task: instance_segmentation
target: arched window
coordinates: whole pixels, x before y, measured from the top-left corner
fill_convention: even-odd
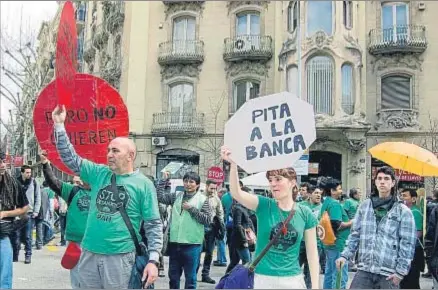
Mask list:
[[[179,83],[174,83],[169,86],[169,110],[170,123],[175,123],[180,124],[184,122],[187,122],[192,119],[193,111],[195,107],[194,100],[194,91],[193,84],[188,82],[177,82]]]
[[[342,77],[342,107],[343,111],[351,116],[354,112],[354,108],[355,102],[354,93],[353,70],[353,69],[352,65],[348,64],[344,64],[341,69]]]
[[[323,30],[328,36],[332,35],[333,31],[333,8],[334,2],[330,1],[319,1],[309,0],[311,1],[306,1],[307,5],[307,36],[311,37],[315,32]]]
[[[245,102],[249,100],[254,98],[259,97],[260,91],[260,83],[257,81],[245,79],[244,80],[240,80],[235,82],[233,85],[233,100],[232,113],[236,112]]]
[[[308,102],[314,106],[315,113],[327,114],[332,115],[333,111],[332,105],[333,101],[334,73],[334,65],[331,58],[324,56],[314,56],[306,63],[307,85],[307,96]]]
[[[381,110],[402,109],[411,109],[412,99],[412,93],[411,89],[412,85],[410,76],[402,75],[393,75],[382,78],[381,83]]]

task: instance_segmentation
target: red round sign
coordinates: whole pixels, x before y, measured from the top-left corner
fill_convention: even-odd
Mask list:
[[[88,74],[76,74],[74,79],[75,83],[75,89],[71,102],[71,106],[66,107],[67,113],[67,117],[65,123],[66,130],[71,142],[79,156],[100,164],[106,164],[107,146],[110,141],[117,137],[127,137],[129,133],[129,121],[128,112],[123,100],[117,91],[102,79]],[[46,150],[48,154],[48,159],[59,169],[69,174],[73,174],[61,161],[55,146],[53,123],[51,115],[53,110],[58,104],[58,98],[56,86],[56,82],[54,80],[43,89],[34,106],[33,119],[36,137],[42,150]]]
[[[207,179],[209,179],[214,181],[217,183],[223,183],[225,179],[224,173],[222,169],[219,167],[212,167],[208,169]]]

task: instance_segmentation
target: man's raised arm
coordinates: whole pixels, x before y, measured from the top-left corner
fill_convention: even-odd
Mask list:
[[[61,159],[65,165],[77,175],[79,176],[81,172],[82,159],[76,152],[67,135],[64,124],[66,117],[66,111],[65,106],[60,107],[58,105],[52,113],[52,117],[54,124],[54,134],[56,147]]]

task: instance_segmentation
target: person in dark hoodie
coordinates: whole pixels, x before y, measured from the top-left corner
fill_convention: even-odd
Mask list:
[[[336,262],[338,269],[355,256],[356,251],[359,251],[358,270],[351,284],[350,289],[396,289],[409,271],[411,262],[414,256],[417,234],[413,214],[407,206],[397,201],[395,172],[392,168],[385,166],[377,170],[374,182],[374,190],[370,198],[362,202],[358,209],[352,224],[351,232],[344,250]]]

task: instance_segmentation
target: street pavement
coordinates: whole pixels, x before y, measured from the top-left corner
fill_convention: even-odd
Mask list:
[[[14,270],[13,288],[17,289],[71,289],[69,271],[61,268],[60,261],[66,247],[59,247],[54,245],[60,240],[56,238],[51,244],[38,251],[34,250],[32,257],[32,263],[29,265],[24,264],[24,251],[20,252],[19,262],[14,263]],[[212,266],[211,271],[211,277],[218,282],[225,272],[226,267],[218,267]],[[160,278],[155,285],[156,289],[169,289],[168,278]],[[198,279],[198,289],[214,289],[214,285],[200,282],[201,276],[199,272]],[[432,280],[421,278],[421,289],[432,289]],[[166,277],[167,273],[168,261],[166,257],[165,261],[166,267]],[[350,282],[355,273],[350,273],[350,277],[349,282]],[[182,278],[181,287],[184,287],[183,276]],[[322,276],[321,278],[321,286],[322,284]]]

